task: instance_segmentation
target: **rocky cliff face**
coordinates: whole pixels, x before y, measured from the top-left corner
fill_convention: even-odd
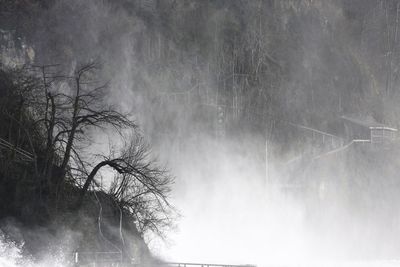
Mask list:
[[[67,69],[77,61],[86,61],[95,57],[105,62],[105,77],[113,79],[115,86],[120,88],[118,94],[128,94],[133,96],[122,103],[127,106],[137,106],[138,117],[144,117],[148,110],[153,110],[151,120],[143,120],[143,124],[151,133],[162,129],[153,128],[167,114],[171,115],[171,122],[182,128],[173,118],[175,112],[197,113],[196,107],[204,102],[229,106],[227,113],[235,114],[241,123],[257,114],[270,114],[257,121],[269,129],[273,123],[279,128],[273,139],[277,142],[287,143],[289,136],[297,135],[296,129],[285,130],[285,125],[278,125],[282,120],[298,122],[320,128],[328,128],[330,121],[343,114],[368,113],[379,121],[397,122],[385,111],[396,96],[394,91],[397,81],[397,52],[395,44],[397,40],[396,7],[391,1],[366,1],[349,3],[345,1],[263,1],[259,2],[235,1],[122,1],[66,1],[58,0],[42,5],[30,0],[25,7],[10,4],[16,10],[29,14],[12,25],[8,24],[7,32],[15,31],[22,38],[25,48],[20,52],[10,50],[11,54],[19,53],[17,58],[33,60],[37,63],[60,63]],[[198,104],[182,108],[189,102]],[[158,109],[156,103],[167,103]],[[184,120],[192,120],[194,116],[188,115]]]
[[[25,64],[32,64],[35,59],[35,52],[32,46],[28,45],[25,40],[21,37],[16,37],[15,32],[12,31],[0,30],[0,53],[1,63],[2,67],[20,67]]]

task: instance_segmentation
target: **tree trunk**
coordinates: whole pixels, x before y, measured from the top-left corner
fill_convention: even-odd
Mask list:
[[[93,169],[86,180],[84,185],[79,194],[79,197],[77,202],[75,203],[74,208],[80,208],[83,202],[84,197],[89,188],[90,185],[94,179],[94,178],[97,173],[103,166],[110,165],[110,162],[108,161],[103,161],[99,163],[93,168]]]

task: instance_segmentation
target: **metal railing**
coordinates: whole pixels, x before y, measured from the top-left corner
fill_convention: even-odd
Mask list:
[[[162,262],[160,265],[168,266],[173,267],[214,267],[256,267],[256,265],[248,264],[239,264],[241,265],[233,264],[227,264],[209,263],[198,263],[180,262]]]
[[[0,148],[8,149],[9,150],[13,151],[20,156],[22,156],[25,160],[30,161],[34,161],[34,159],[35,159],[33,154],[27,151],[22,149],[15,146],[9,142],[1,138],[0,139]]]
[[[141,266],[141,264],[135,263],[132,261],[125,259],[125,261],[121,252],[76,252],[72,254],[73,259],[71,263],[75,266],[85,267],[88,266],[105,266],[104,264],[108,264],[106,266]],[[230,264],[208,263],[179,262],[174,262],[156,261],[152,266],[167,267],[257,267],[256,265],[248,264]]]

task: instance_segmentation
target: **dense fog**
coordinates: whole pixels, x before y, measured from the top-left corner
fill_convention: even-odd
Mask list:
[[[164,239],[152,232],[141,233],[152,254],[164,260],[175,262],[254,264],[258,266],[339,266],[397,266],[400,255],[400,206],[399,149],[397,131],[400,124],[399,93],[400,41],[399,30],[400,2],[393,0],[206,0],[118,0],[112,1],[78,0],[14,1],[0,0],[0,67],[6,69],[32,65],[57,64],[56,71],[71,76],[80,64],[92,61],[102,63],[98,73],[99,79],[109,84],[105,102],[123,112],[128,112],[140,129],[140,133],[151,146],[151,155],[167,168],[174,178],[169,201],[179,213],[173,227],[166,230]],[[87,132],[95,141],[85,148],[85,153],[93,155],[124,145],[117,139],[118,134],[107,128],[103,131],[91,130]],[[23,257],[23,242],[9,243],[0,230],[0,265],[8,259],[17,259],[4,266],[28,266],[18,260]],[[106,169],[97,180],[98,187],[109,188],[114,173]],[[67,240],[60,246],[72,247],[69,237],[74,234],[67,231],[60,239]],[[14,223],[2,215],[1,224],[8,227]]]

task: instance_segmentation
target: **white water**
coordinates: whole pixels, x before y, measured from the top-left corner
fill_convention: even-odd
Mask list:
[[[38,262],[34,262],[30,257],[23,254],[22,250],[23,244],[18,244],[5,238],[4,234],[0,230],[0,267],[64,267],[65,265],[61,263],[63,257],[60,255],[48,255]]]
[[[304,203],[278,190],[267,189],[252,154],[230,148],[221,148],[214,144],[201,145],[197,143],[193,154],[190,147],[177,161],[174,171],[181,180],[177,181],[178,187],[174,202],[182,212],[183,217],[179,222],[179,231],[169,234],[173,244],[162,249],[161,256],[171,261],[180,262],[235,264],[253,264],[259,266],[299,266],[329,266],[367,266],[400,266],[400,261],[392,260],[392,256],[381,252],[390,249],[391,244],[396,242],[396,236],[383,236],[379,238],[368,230],[367,222],[358,219],[350,213],[342,213],[333,207],[328,208],[324,207],[315,210],[322,214],[322,221],[310,219]],[[276,181],[279,174],[271,168],[270,174]],[[380,224],[381,228],[385,228],[385,224]],[[214,148],[210,152],[209,147]],[[159,251],[158,247],[154,251]]]

